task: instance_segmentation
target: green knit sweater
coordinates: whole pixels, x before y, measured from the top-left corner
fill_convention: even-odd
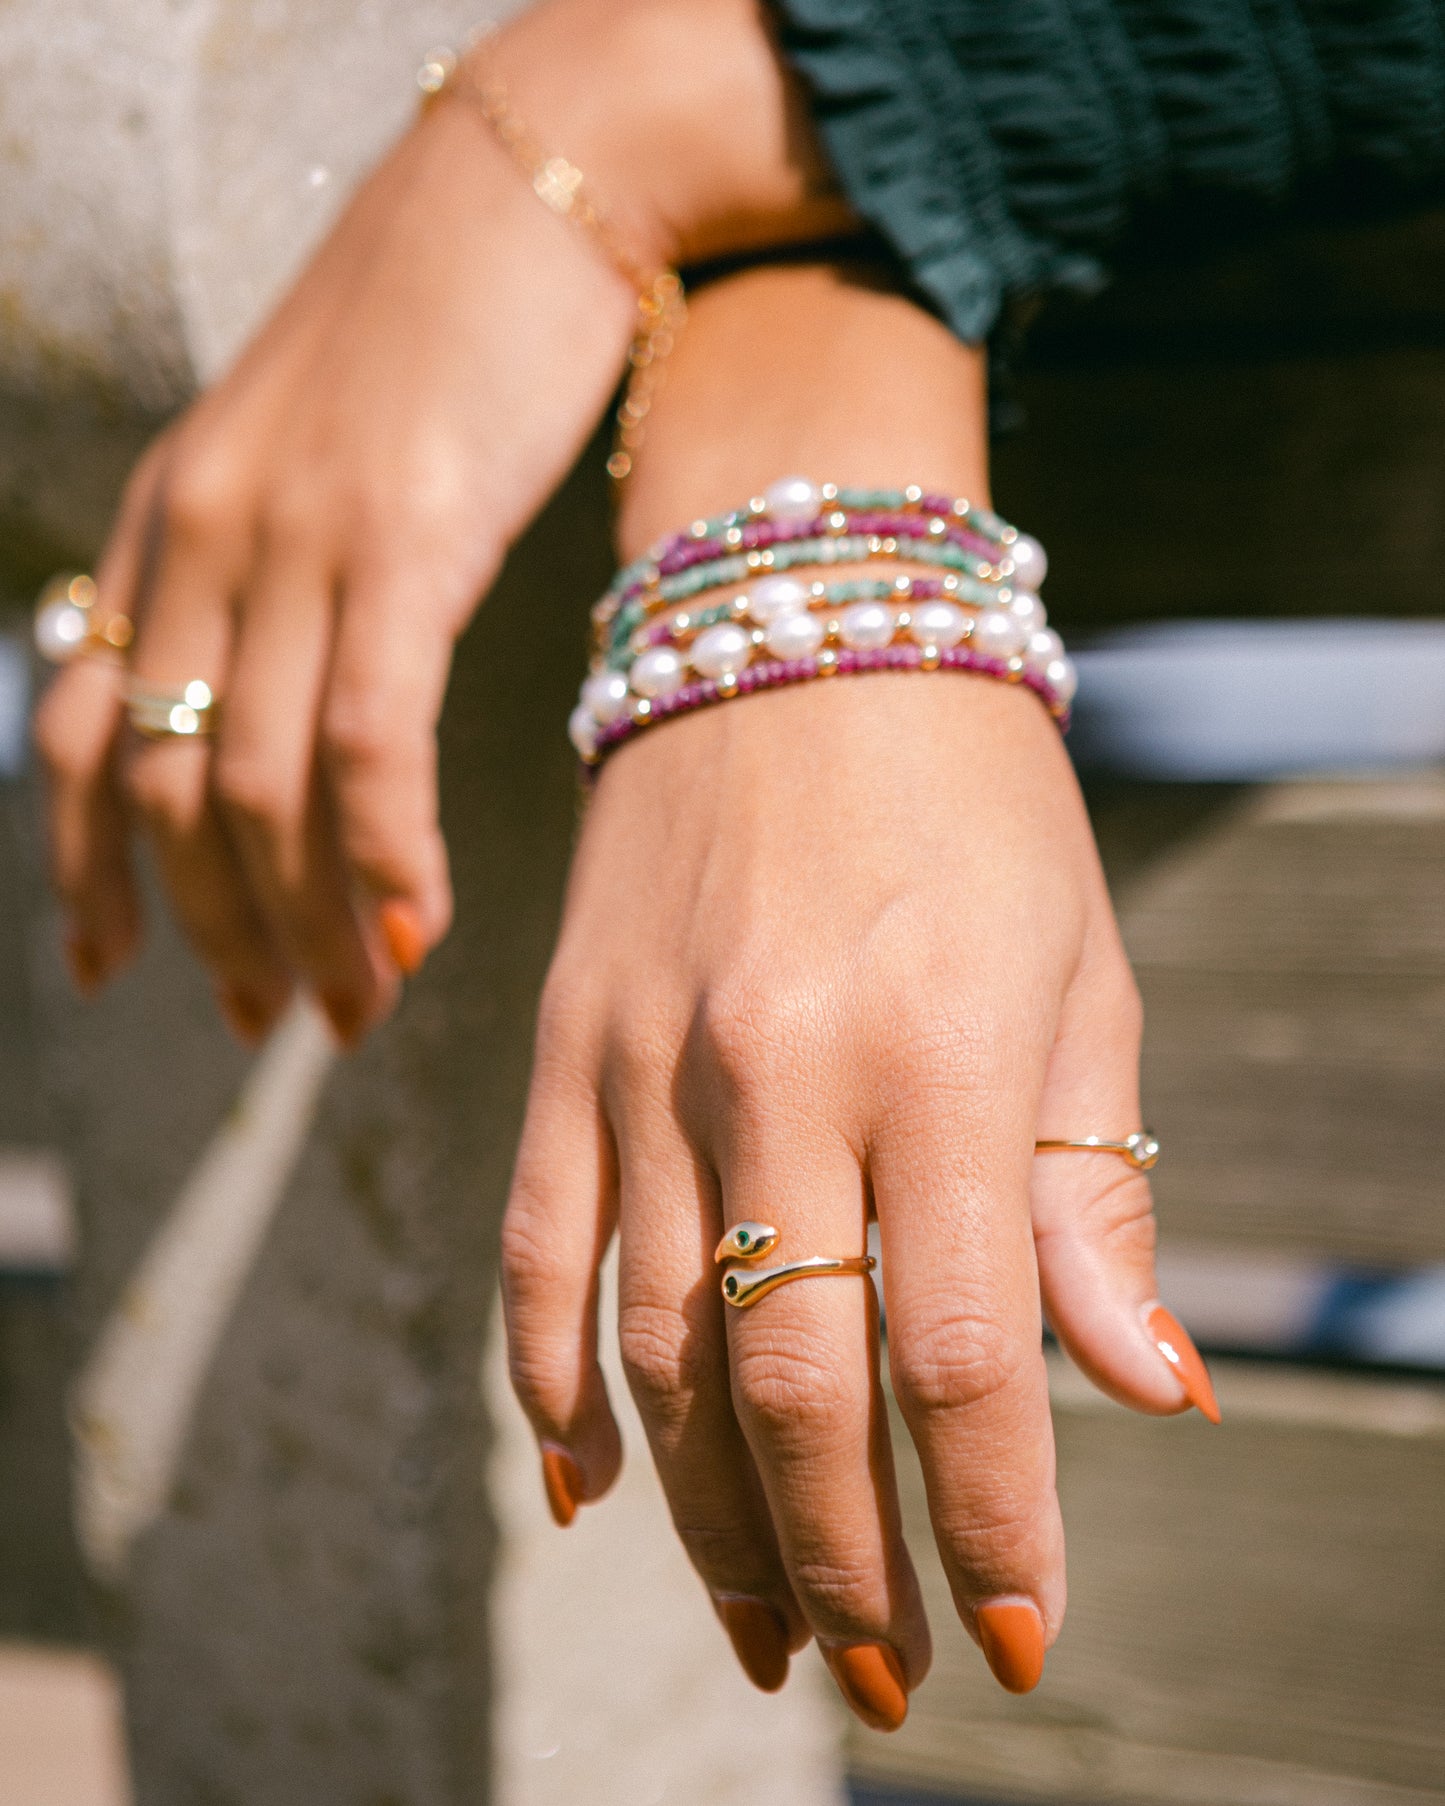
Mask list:
[[[784,49],[811,88],[817,120],[841,180],[861,214],[890,242],[922,291],[966,340],[983,338],[1013,298],[1101,286],[1109,253],[1156,222],[1207,232],[1222,213],[1271,213],[1331,187],[1432,199],[1445,190],[1445,0],[776,0]]]

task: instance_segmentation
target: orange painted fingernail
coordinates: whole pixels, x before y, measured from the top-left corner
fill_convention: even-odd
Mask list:
[[[1147,1329],[1163,1358],[1170,1364],[1190,1403],[1213,1424],[1221,1423],[1221,1414],[1207,1368],[1188,1333],[1173,1315],[1161,1304],[1147,1310],[1145,1320]]]
[[[66,937],[64,944],[64,956],[74,987],[85,997],[92,996],[101,986],[104,976],[104,961],[94,945],[82,936],[73,934]]]
[[[780,1614],[763,1600],[744,1596],[719,1596],[716,1600],[717,1609],[742,1667],[750,1680],[760,1689],[769,1693],[778,1691],[789,1677],[789,1658],[786,1626]]]
[[[398,899],[382,903],[378,912],[378,921],[392,959],[401,973],[409,977],[419,970],[426,956],[427,948],[416,913],[411,905]]]
[[[584,1496],[584,1484],[580,1468],[570,1454],[556,1445],[547,1444],[542,1447],[541,1460],[544,1488],[554,1521],[562,1528],[572,1523]]]
[[[1040,1614],[1032,1602],[1021,1600],[994,1600],[978,1607],[974,1613],[983,1652],[991,1670],[1002,1687],[1013,1693],[1026,1693],[1036,1687],[1042,1675],[1045,1656],[1044,1628]]]
[[[899,1729],[907,1716],[908,1696],[901,1664],[894,1650],[881,1643],[861,1642],[855,1644],[822,1646],[825,1659],[846,1701],[860,1719],[872,1729],[889,1732]]]

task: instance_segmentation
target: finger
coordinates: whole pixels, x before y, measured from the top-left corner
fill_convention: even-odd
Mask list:
[[[932,1650],[918,1581],[904,1543],[887,1423],[878,1372],[876,1296],[866,1276],[813,1277],[782,1286],[747,1308],[726,1310],[733,1403],[761,1477],[790,1583],[841,1691],[858,1716],[876,1729],[895,1730],[907,1713],[907,1695],[926,1674]],[[816,1255],[857,1256],[865,1247],[867,1207],[864,1182],[855,1155],[829,1130],[779,1111],[781,1097],[826,1095],[822,1087],[762,1085],[770,1063],[762,1054],[747,1073],[735,1066],[725,1130],[713,1156],[722,1184],[726,1224],[761,1221],[781,1232],[767,1265]]]
[[[616,1222],[616,1162],[585,1052],[557,1022],[565,1011],[551,998],[543,1004],[527,1113],[502,1231],[502,1286],[512,1385],[541,1446],[544,1486],[557,1523],[569,1525],[579,1505],[600,1498],[614,1482],[622,1462],[621,1440],[597,1354],[598,1273]]]
[[[229,834],[262,912],[291,967],[317,995],[342,1042],[353,1042],[390,1002],[396,984],[389,963],[372,953],[358,914],[317,771],[316,725],[329,661],[334,618],[328,574],[299,560],[278,559],[262,564],[249,583],[227,684],[213,773],[214,790]]]
[[[117,774],[118,737],[121,720],[119,668],[100,659],[78,659],[53,682],[37,712],[33,729],[45,776],[50,879],[66,916],[65,953],[75,986],[87,996],[97,990],[127,962],[140,942],[141,926],[139,899],[130,860],[126,816]]]
[[[328,689],[322,713],[321,748],[341,851],[353,879],[378,905],[381,925],[399,968],[412,971],[450,925],[452,902],[446,852],[439,825],[436,733],[451,657],[451,637],[437,626],[436,598],[420,592],[415,576],[373,574],[353,584],[344,595]]]
[[[1210,1422],[1219,1422],[1219,1410],[1207,1371],[1185,1330],[1160,1302],[1155,1271],[1156,1232],[1149,1178],[1115,1154],[1071,1151],[1037,1155],[1032,1176],[1032,1210],[1041,1289],[1050,1324],[1073,1361],[1107,1394],[1136,1409],[1164,1415],[1196,1407]],[[1112,926],[1095,936],[1065,1001],[1040,1108],[1038,1136],[1067,1140],[1093,1134],[1117,1141],[1140,1127],[1138,1075],[1142,1019],[1138,993]]]
[[[789,1584],[761,1483],[732,1406],[722,1301],[713,1253],[723,1229],[717,1181],[688,1146],[668,1106],[666,1087],[633,1080],[614,1087],[628,1102],[618,1110],[621,1183],[620,1340],[624,1364],[675,1527],[749,1678],[764,1691],[776,1691],[787,1679],[790,1653],[807,1643],[811,1632]]]
[[[1046,1648],[1058,1633],[1065,1605],[1064,1552],[1028,1203],[1034,1103],[1042,1060],[1008,1026],[1016,1008],[1011,1001],[989,1030],[956,1037],[952,1045],[930,1035],[916,1061],[895,1060],[893,1090],[871,1147],[871,1166],[883,1249],[890,1366],[895,1394],[919,1453],[935,1537],[959,1614],[1005,1688],[1027,1692],[1040,1678]],[[969,1048],[988,1048],[987,1062],[970,1058]]]
[[[79,989],[96,990],[130,958],[139,944],[141,927],[139,900],[129,856],[129,828],[118,773],[117,750],[122,717],[118,666],[107,659],[78,658],[52,683],[36,713],[33,732],[46,777],[51,879],[67,915],[67,956]],[[101,621],[118,614],[134,618],[136,588],[144,560],[148,522],[167,449],[164,436],[153,443],[128,479],[111,534],[97,570],[94,610]]]
[[[130,737],[123,774],[127,796],[146,828],[170,902],[185,934],[212,976],[224,1014],[244,1040],[257,1040],[281,1012],[292,986],[286,964],[264,921],[210,794],[210,743],[202,738],[143,740]],[[158,541],[153,577],[144,590],[131,664],[139,683],[179,686],[200,679],[223,699],[231,641],[230,598],[243,575],[233,507],[199,475],[168,469],[158,495]]]

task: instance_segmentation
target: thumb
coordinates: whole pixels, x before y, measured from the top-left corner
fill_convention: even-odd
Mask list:
[[[1186,1331],[1159,1298],[1155,1266],[1156,1226],[1148,1174],[1119,1154],[1096,1149],[1036,1153],[1031,1188],[1031,1205],[1043,1307],[1061,1346],[1096,1386],[1122,1404],[1153,1414],[1172,1414],[1194,1406],[1213,1423],[1221,1418],[1208,1372]],[[1087,952],[1064,1003],[1041,1101],[1037,1137],[1078,1140],[1091,1135],[1119,1143],[1139,1129],[1138,1072],[1142,1012],[1127,962],[1112,923]]]

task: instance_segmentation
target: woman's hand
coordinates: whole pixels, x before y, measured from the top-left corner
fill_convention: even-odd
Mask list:
[[[1149,1182],[1114,1155],[1034,1156],[1034,1139],[1136,1130],[1140,1014],[1080,795],[1057,729],[1031,693],[972,675],[908,673],[842,677],[729,702],[646,732],[604,765],[576,855],[563,929],[542,1008],[530,1106],[503,1238],[512,1375],[540,1441],[549,1493],[561,1520],[611,1485],[621,1452],[596,1355],[597,1263],[619,1227],[621,1351],[677,1528],[750,1675],[765,1688],[782,1684],[790,1652],[815,1635],[847,1699],[870,1725],[894,1728],[929,1663],[929,1633],[900,1523],[878,1367],[873,1287],[856,1276],[788,1285],[739,1312],[724,1307],[712,1252],[726,1229],[751,1218],[782,1232],[775,1259],[861,1255],[870,1218],[879,1223],[892,1383],[921,1458],[937,1542],[961,1617],[1007,1688],[1031,1688],[1064,1613],[1064,1567],[1039,1302],[1068,1352],[1111,1395],[1146,1412],[1179,1412],[1190,1400],[1149,1323],[1156,1301]],[[755,273],[702,296],[646,451],[625,531],[632,546],[792,469],[842,482],[929,485],[985,494],[981,360],[907,303],[815,271]],[[750,409],[723,412],[727,372],[750,371]]]
[[[1007,1686],[1031,1686],[1064,1612],[1064,1569],[1038,1303],[1077,1362],[1114,1396],[1148,1411],[1177,1412],[1187,1400],[1145,1326],[1156,1293],[1148,1181],[1104,1153],[1033,1158],[1034,1139],[1136,1128],[1139,1001],[1117,936],[1084,811],[1055,728],[1032,696],[983,679],[906,674],[837,680],[713,709],[645,737],[606,768],[579,847],[562,937],[542,1010],[533,1095],[504,1242],[513,1375],[544,1447],[565,1452],[577,1499],[595,1499],[614,1479],[620,1451],[595,1354],[595,1266],[619,1222],[621,1350],[679,1533],[756,1679],[780,1681],[788,1649],[816,1634],[847,1695],[871,1723],[902,1717],[903,1695],[857,1645],[891,1652],[909,1689],[928,1668],[929,1634],[899,1525],[867,1282],[847,1278],[788,1286],[745,1311],[725,1311],[711,1254],[725,1228],[752,1218],[781,1229],[777,1259],[862,1253],[870,1215],[880,1223],[892,1382],[923,1463],[936,1536],[959,1610]]]
[[[397,981],[447,929],[450,907],[446,854],[437,827],[434,732],[454,642],[508,547],[574,460],[616,385],[633,325],[635,297],[592,242],[544,209],[467,100],[453,96],[430,110],[362,188],[300,280],[233,369],[162,437],[135,472],[99,572],[99,611],[135,617],[134,674],[159,685],[203,679],[222,702],[217,741],[138,743],[122,732],[116,670],[83,660],[57,680],[39,712],[38,738],[50,776],[53,873],[68,915],[71,967],[85,989],[102,983],[134,949],[140,924],[127,844],[133,814],[149,834],[171,902],[238,1033],[253,1040],[273,1021],[295,980],[318,993],[340,1038],[351,1042],[385,1009]],[[642,263],[838,222],[789,89],[750,0],[552,0],[509,26],[490,53],[537,138],[574,158]]]

